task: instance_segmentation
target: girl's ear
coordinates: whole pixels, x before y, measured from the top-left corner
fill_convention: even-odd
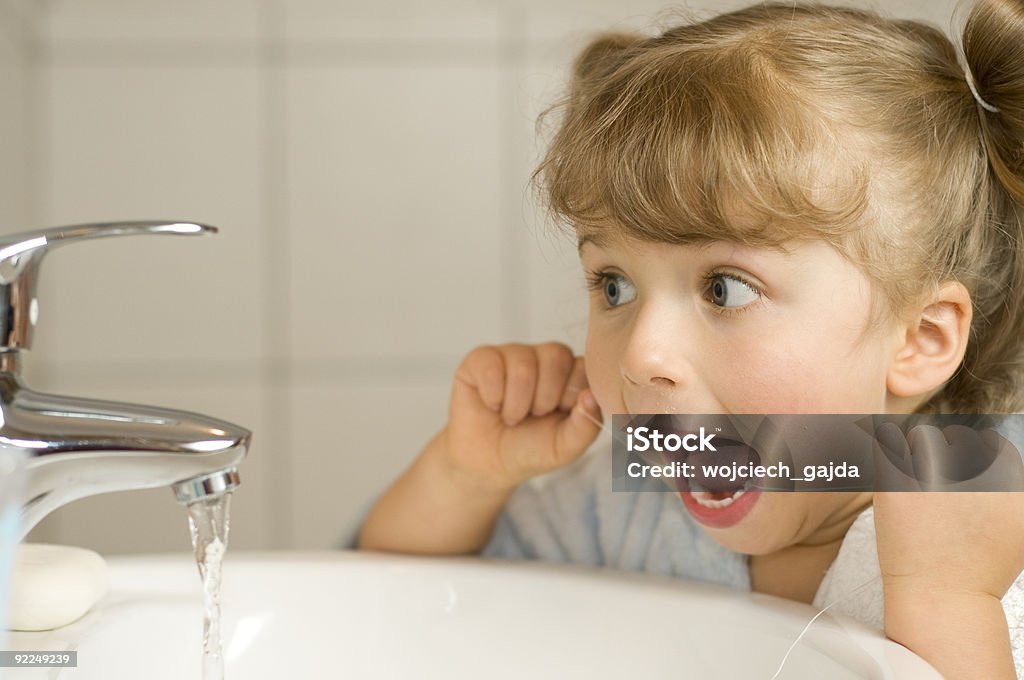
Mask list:
[[[934,296],[927,298],[920,311],[912,316],[911,321],[900,327],[903,340],[895,354],[887,376],[887,389],[893,395],[899,397],[915,397],[929,393],[944,384],[956,371],[962,362],[968,342],[972,316],[972,303],[967,289],[960,282],[950,281],[941,285]]]

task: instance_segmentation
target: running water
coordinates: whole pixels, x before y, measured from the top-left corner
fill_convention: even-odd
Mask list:
[[[221,495],[195,501],[187,506],[191,538],[198,567],[203,584],[205,610],[203,634],[202,680],[223,680],[224,676],[220,622],[221,562],[228,544],[230,491]]]

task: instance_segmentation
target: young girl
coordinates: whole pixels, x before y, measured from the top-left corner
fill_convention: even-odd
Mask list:
[[[982,0],[973,7],[963,32],[965,70],[952,43],[936,28],[850,9],[766,3],[652,36],[606,35],[592,42],[577,59],[559,130],[538,172],[552,211],[573,230],[592,293],[585,361],[560,344],[486,346],[471,351],[455,374],[448,424],[376,504],[360,532],[360,548],[426,554],[480,554],[605,565],[703,579],[820,605],[848,593],[851,573],[881,573],[876,586],[853,594],[846,609],[922,656],[949,678],[1012,678],[1024,671],[1024,579],[1016,580],[1024,567],[1024,493],[762,493],[730,510],[703,493],[611,493],[607,450],[581,457],[600,432],[603,413],[1009,413],[1024,408],[1024,0]],[[560,468],[540,486],[522,482]]]

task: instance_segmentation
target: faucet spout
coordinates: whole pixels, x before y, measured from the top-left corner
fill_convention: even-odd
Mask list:
[[[235,489],[241,482],[236,468],[232,468],[176,483],[172,487],[175,497],[180,503],[187,504],[209,498],[220,496]]]
[[[237,469],[248,451],[252,432],[228,422],[189,412],[108,401],[43,394],[24,387],[13,373],[0,373],[0,446],[20,448],[29,452],[27,481],[20,500],[22,511],[22,537],[52,510],[77,499],[101,493],[167,486],[181,503],[187,503],[233,490],[240,483]]]

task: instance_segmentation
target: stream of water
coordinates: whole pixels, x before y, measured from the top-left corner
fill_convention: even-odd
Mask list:
[[[222,568],[222,560],[228,544],[230,492],[221,495],[196,501],[187,506],[192,544],[203,585],[205,610],[203,631],[202,680],[224,680],[224,670],[220,624],[220,599]]]

